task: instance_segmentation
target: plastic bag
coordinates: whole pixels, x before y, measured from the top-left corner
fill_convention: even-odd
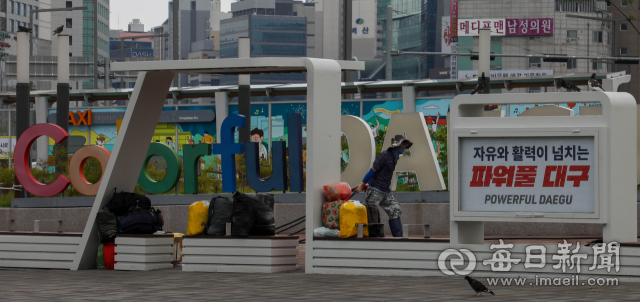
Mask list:
[[[203,233],[207,224],[208,219],[209,209],[210,202],[205,200],[192,203],[189,207],[188,225],[187,236],[192,236],[199,235]]]
[[[322,215],[323,225],[328,228],[339,230],[339,211],[340,207],[345,201],[339,200],[341,201],[325,202],[323,204],[323,210]]]
[[[210,211],[210,220],[208,224],[207,234],[210,235],[222,236],[226,235],[226,223],[232,223],[233,211],[233,202],[231,198],[221,196],[216,198],[216,199],[212,206],[214,211]]]
[[[104,209],[99,211],[96,215],[96,222],[101,243],[107,242],[113,239],[114,235],[117,233],[118,227],[117,219],[116,215]]]
[[[275,229],[274,206],[274,195],[270,193],[257,193],[251,196],[255,196],[254,207],[254,224],[250,231],[250,236],[275,236]]]
[[[245,194],[238,192],[236,192],[233,197],[233,215],[231,228],[231,232],[232,236],[237,237],[245,237],[249,236],[250,232],[253,227],[255,220],[254,204],[254,200],[250,197]]]
[[[321,227],[314,229],[313,233],[314,237],[339,237],[339,230],[327,228],[328,227]]]
[[[367,211],[365,206],[358,201],[348,201],[341,205],[339,214],[340,220],[340,226],[339,237],[344,238],[355,237],[357,234],[357,228],[356,224],[367,224]],[[368,237],[368,228],[363,227],[363,236]]]
[[[352,193],[351,188],[348,183],[344,182],[335,184],[327,185],[323,187],[324,194],[328,201],[347,200],[350,198]]]
[[[114,269],[115,259],[115,249],[116,245],[114,243],[106,242],[107,243],[103,243],[103,252],[105,269],[112,270]]]

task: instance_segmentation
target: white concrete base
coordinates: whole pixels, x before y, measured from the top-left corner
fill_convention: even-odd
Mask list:
[[[218,236],[198,236],[196,237],[185,237],[183,243],[183,262],[182,270],[189,272],[229,272],[252,273],[271,273],[294,270],[298,262],[298,236],[255,237],[241,238]]]
[[[507,276],[540,277],[569,277],[577,274],[577,267],[569,268],[569,261],[564,274],[560,267],[553,268],[560,262],[552,257],[558,254],[558,244],[542,244],[546,249],[545,258],[546,264],[541,268],[524,268],[526,258],[525,247],[538,244],[530,243],[521,243],[508,250],[511,254],[509,258],[522,260],[517,264],[513,264],[508,272],[493,271],[490,264],[484,265],[483,261],[492,259],[494,254],[500,248],[490,249],[491,244],[455,245],[447,243],[429,242],[418,239],[374,240],[319,240],[314,240],[312,267],[312,273],[327,274],[401,276],[446,276],[439,268],[438,262],[440,254],[447,249],[467,249],[474,254],[476,266],[470,276],[496,276],[503,277]],[[640,246],[636,247],[624,246],[620,247],[618,272],[613,268],[608,272],[606,268],[589,270],[594,262],[594,249],[583,245],[591,240],[581,240],[581,247],[575,254],[586,254],[588,258],[580,260],[580,279],[586,279],[599,276],[625,278],[640,281]],[[455,268],[464,269],[469,263],[469,258],[464,255],[464,260]],[[451,260],[458,260],[457,256],[450,256],[445,262],[447,268],[451,269]],[[540,263],[540,259],[532,258],[531,263]],[[569,248],[572,252],[576,247],[575,243]],[[540,254],[537,249],[531,254]],[[617,263],[614,256],[613,263]]]
[[[22,233],[2,232],[0,235],[0,267],[11,268],[33,268],[56,269],[70,269],[81,238],[80,234],[36,233]]]
[[[115,251],[115,261],[114,270],[140,270],[145,271],[173,267],[173,244],[174,240],[172,235],[124,235],[122,234],[117,236],[115,242],[116,246]]]

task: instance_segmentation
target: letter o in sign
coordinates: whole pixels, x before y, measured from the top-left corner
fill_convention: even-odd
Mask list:
[[[71,182],[78,192],[84,195],[91,196],[97,195],[103,176],[106,170],[111,153],[105,148],[100,146],[93,145],[91,146],[86,146],[82,147],[75,152],[69,163],[69,174]],[[90,183],[85,177],[83,172],[85,163],[91,157],[96,158],[100,163],[102,170],[102,174],[100,180],[94,184]]]

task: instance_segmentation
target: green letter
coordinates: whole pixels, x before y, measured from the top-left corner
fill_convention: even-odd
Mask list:
[[[178,183],[182,169],[179,156],[172,148],[167,145],[160,143],[151,143],[143,164],[142,170],[139,176],[138,183],[145,191],[157,194],[164,193],[172,189]],[[149,161],[153,155],[159,155],[163,157],[167,165],[166,174],[164,178],[160,181],[155,181],[151,179],[147,167]]]
[[[185,187],[184,185],[185,194],[193,194],[198,193],[198,179],[197,174],[199,162],[199,158],[202,156],[206,156],[211,155],[212,145],[205,143],[195,145],[183,145],[184,173],[184,177]]]

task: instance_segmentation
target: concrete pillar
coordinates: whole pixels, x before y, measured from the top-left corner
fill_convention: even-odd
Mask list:
[[[228,111],[229,97],[227,92],[221,91],[223,92],[217,91],[219,92],[215,92],[215,101],[216,119],[217,143],[221,143],[220,132],[222,128],[222,124],[224,120],[228,115]]]
[[[68,126],[69,122],[68,118],[69,106],[69,89],[70,91],[69,82],[69,68],[70,64],[68,55],[58,55],[57,62],[57,82],[56,119],[56,124],[68,132]],[[65,35],[58,35],[58,54],[69,54],[69,36]],[[68,140],[65,140],[61,143],[57,146],[68,150]],[[62,156],[56,159],[58,161],[64,162],[68,161],[68,157]]]
[[[29,121],[30,117],[30,91],[29,68],[29,33],[25,32],[17,32],[17,74],[16,97],[16,137],[18,140],[20,136],[30,125]],[[22,196],[26,198],[26,191],[22,190]],[[19,185],[19,180],[15,178],[14,184]]]
[[[478,32],[480,33],[479,38],[479,68],[478,77],[479,79],[484,71],[485,75],[488,81],[490,78],[490,56],[491,34],[491,29],[482,29]],[[483,93],[490,93],[490,88],[488,84]]]
[[[402,87],[403,112],[404,113],[415,113],[416,111],[416,95],[415,86],[411,85],[406,85]]]
[[[35,97],[36,121],[37,124],[47,123],[47,120],[49,113],[50,106],[48,97],[40,97]],[[37,161],[39,162],[43,160],[48,161],[49,153],[49,138],[45,136],[42,136],[37,139],[36,143],[37,155]]]
[[[246,116],[245,127],[239,129],[239,142],[244,143],[250,142],[251,120],[251,110],[250,106],[251,100],[250,89],[251,91],[250,82],[250,75],[243,75],[239,75],[238,100],[238,114]],[[246,37],[242,37],[238,39],[238,58],[250,58],[250,38]]]

